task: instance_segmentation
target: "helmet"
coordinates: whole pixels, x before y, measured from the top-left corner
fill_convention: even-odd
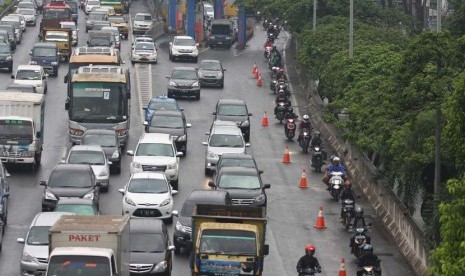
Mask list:
[[[355,212],[358,217],[362,217],[364,213],[364,212],[363,208],[359,205],[355,205]]]
[[[277,50],[277,49],[276,45],[273,45],[273,50]]]
[[[329,159],[331,160],[329,161],[333,161],[333,160],[336,156],[335,155],[331,155]]]
[[[365,244],[364,251],[367,252],[373,252],[373,246],[369,244],[367,244],[366,246]]]
[[[340,162],[340,158],[336,156],[331,160],[334,162]]]
[[[306,254],[308,252],[313,252],[314,254],[315,250],[315,246],[313,244],[309,244],[305,246],[305,250]]]
[[[307,114],[303,115],[303,117],[302,117],[304,121],[308,121],[309,119],[309,115],[305,115]]]

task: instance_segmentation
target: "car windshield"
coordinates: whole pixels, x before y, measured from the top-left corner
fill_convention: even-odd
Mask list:
[[[18,10],[18,12],[24,15],[34,15],[36,14],[34,10],[32,9],[22,9]]]
[[[153,51],[155,48],[154,44],[150,43],[137,43],[135,46],[135,50],[142,51]]]
[[[247,116],[247,110],[245,106],[243,105],[232,105],[220,104],[218,110],[218,115],[229,116]]]
[[[144,252],[148,253],[165,252],[165,246],[166,242],[164,240],[162,235],[157,233],[156,234],[144,233],[130,233],[130,252],[140,252],[140,253]]]
[[[33,52],[32,56],[37,57],[53,57],[57,56],[57,50],[54,48],[49,48],[35,47],[34,49],[33,47]]]
[[[149,105],[149,109],[154,110],[166,109],[167,110],[177,110],[178,108],[176,103],[174,102],[161,102],[152,101]]]
[[[254,232],[250,231],[241,231],[236,229],[232,230],[220,229],[205,229],[202,233],[200,240],[200,252],[223,254],[244,255],[252,255],[252,256],[257,254],[256,241],[256,236]]]
[[[37,246],[41,246],[50,244],[49,243],[49,230],[51,226],[32,226],[27,237],[27,241],[26,241],[28,245]]]
[[[75,151],[71,151],[71,152],[68,158],[68,163],[71,164],[81,164],[100,165],[105,165],[105,156],[103,152],[93,151],[85,151],[77,150]]]
[[[10,25],[14,27],[15,29],[19,29],[20,27],[20,22],[13,19],[4,19],[6,18],[2,19],[2,21],[0,21],[0,24],[5,25]]]
[[[77,215],[97,215],[94,208],[90,205],[84,204],[61,204],[59,202],[55,209],[55,212],[68,212],[73,213]]]
[[[222,174],[219,181],[218,186],[225,189],[235,188],[240,189],[258,189],[261,187],[259,177],[255,175],[246,175],[226,174]]]
[[[111,46],[112,44],[112,43],[111,39],[107,37],[102,37],[98,36],[96,37],[90,37],[89,40],[88,45],[95,46]]]
[[[200,68],[204,70],[221,71],[221,67],[220,63],[216,62],[203,62],[200,64]]]
[[[204,5],[204,11],[207,13],[213,13],[214,11],[213,6],[209,5]]]
[[[182,117],[176,116],[157,116],[155,115],[152,119],[150,123],[151,128],[152,127],[159,128],[175,128],[179,129],[184,127],[184,123]]]
[[[116,147],[117,145],[117,139],[115,135],[94,134],[88,134],[83,137],[83,145],[99,145],[102,147]]]
[[[115,23],[125,23],[125,19],[121,17],[110,17],[109,20],[110,22]]]
[[[187,39],[178,39],[180,38],[176,39],[174,44],[178,46],[195,46],[195,41],[192,39],[191,38]]]
[[[0,43],[0,53],[3,54],[9,54],[10,52],[10,47],[9,45],[4,43]]]
[[[152,19],[151,15],[148,15],[136,14],[135,19],[137,21],[152,21]]]
[[[45,36],[45,40],[48,41],[66,42],[68,41],[68,35],[65,33],[47,33]]]
[[[166,180],[162,179],[153,179],[155,178],[147,179],[137,179],[137,178],[131,180],[128,187],[128,192],[133,193],[144,193],[157,194],[166,193],[168,192],[168,188]]]
[[[223,167],[241,167],[256,168],[256,166],[253,160],[254,159],[227,159],[225,158],[221,160],[220,166]]]
[[[174,70],[171,76],[172,79],[177,79],[193,80],[197,80],[197,74],[195,71],[189,70]]]
[[[54,170],[51,175],[48,186],[53,188],[56,187],[65,187],[88,188],[92,188],[93,182],[91,175],[87,173],[84,173],[80,170]]]
[[[174,153],[172,144],[152,143],[140,143],[138,147],[135,155],[138,156],[161,156],[174,157]]]
[[[31,10],[35,9],[35,7],[33,3],[27,2],[20,2],[19,4],[18,2],[17,8],[20,9],[20,13],[21,11],[21,9],[33,9]],[[36,14],[34,13],[27,13],[30,14]]]
[[[240,148],[244,146],[243,140],[241,136],[239,135],[235,135],[217,134],[213,134],[210,139],[209,146],[214,147],[235,147]]]
[[[16,79],[19,80],[41,80],[41,75],[39,70],[31,70],[25,69],[21,69],[17,71],[16,75]]]

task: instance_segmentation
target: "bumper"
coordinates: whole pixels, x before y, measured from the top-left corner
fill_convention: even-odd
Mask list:
[[[141,218],[148,218],[145,216],[134,215],[134,212],[139,209],[148,210],[148,211],[153,210],[155,211],[156,215],[157,216],[148,216],[151,217],[155,217],[159,219],[168,219],[172,217],[173,204],[173,200],[167,205],[161,207],[153,208],[152,207],[143,205],[135,206],[130,205],[123,201],[123,205],[122,210],[124,215],[128,215],[132,217]]]
[[[145,34],[146,33],[152,30],[152,27],[148,28],[149,27],[133,27],[133,33]]]
[[[34,163],[34,159],[33,157],[21,158],[3,157],[1,157],[1,162],[7,163],[18,164],[30,164]]]
[[[26,25],[29,26],[35,26],[36,25],[36,21],[34,20],[28,20],[30,21],[26,21]]]
[[[177,97],[175,96],[182,97],[189,97],[200,96],[200,88],[192,89],[188,89],[172,88],[168,88],[168,93],[172,96]]]
[[[44,64],[42,65],[41,65],[46,73],[56,74],[58,71],[58,65],[54,66],[50,65],[46,65]]]
[[[200,80],[200,84],[203,86],[221,86],[223,84],[224,80],[221,78],[211,78],[205,77],[201,79]]]
[[[47,266],[47,263],[29,262],[27,262],[21,261],[20,264],[21,275],[28,276],[32,276],[37,275],[34,273],[41,272],[42,272],[42,275],[45,275],[46,270]]]
[[[0,68],[9,68],[13,66],[13,60],[1,60],[0,63]]]
[[[131,58],[132,61],[135,62],[141,62],[152,63],[156,63],[157,61],[157,56],[153,57],[144,57],[136,55],[132,55]]]
[[[178,58],[194,59],[198,58],[198,52],[194,51],[196,52],[187,53],[173,52],[172,54],[173,58]]]
[[[210,46],[222,46],[229,47],[235,42],[231,39],[232,40],[223,40],[209,39],[208,42]]]

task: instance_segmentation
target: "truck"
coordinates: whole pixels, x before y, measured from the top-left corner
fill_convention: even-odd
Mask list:
[[[43,42],[47,42],[56,43],[58,50],[58,55],[66,61],[69,61],[72,51],[72,29],[50,28],[42,28],[40,36]]]
[[[34,171],[40,165],[41,159],[43,140],[45,99],[45,95],[41,94],[16,92],[2,92],[0,95],[0,155],[1,161],[6,163],[29,164]]]
[[[193,248],[190,267],[191,267],[192,276],[199,276],[208,275],[215,276],[226,275],[230,276],[241,275],[262,275],[264,266],[264,258],[269,252],[269,247],[265,242],[266,226],[267,222],[266,215],[266,209],[263,207],[258,207],[231,205],[195,204],[192,220],[192,242]]]
[[[77,215],[64,215],[49,229],[49,261],[46,274],[48,276],[72,275],[129,276],[129,216],[118,216],[102,215],[97,217],[93,216]]]
[[[40,25],[40,30],[43,30],[45,28],[60,28],[60,22],[68,22],[73,21],[71,8],[65,1],[59,0],[53,0],[43,6],[43,14],[42,19]]]

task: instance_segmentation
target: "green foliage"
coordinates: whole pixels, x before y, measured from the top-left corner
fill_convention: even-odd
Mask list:
[[[433,251],[432,256],[433,264],[429,271],[436,275],[449,276],[457,276],[462,275],[465,270],[465,184],[465,176],[460,179],[452,179],[448,181],[447,186],[448,191],[451,197],[451,201],[441,203],[439,207],[441,227],[441,244]]]
[[[450,6],[453,7],[454,11],[451,15],[445,18],[444,27],[450,31],[452,35],[457,36],[461,36],[465,34],[465,29],[462,27],[465,26],[465,2],[461,0],[452,0],[448,1]]]

